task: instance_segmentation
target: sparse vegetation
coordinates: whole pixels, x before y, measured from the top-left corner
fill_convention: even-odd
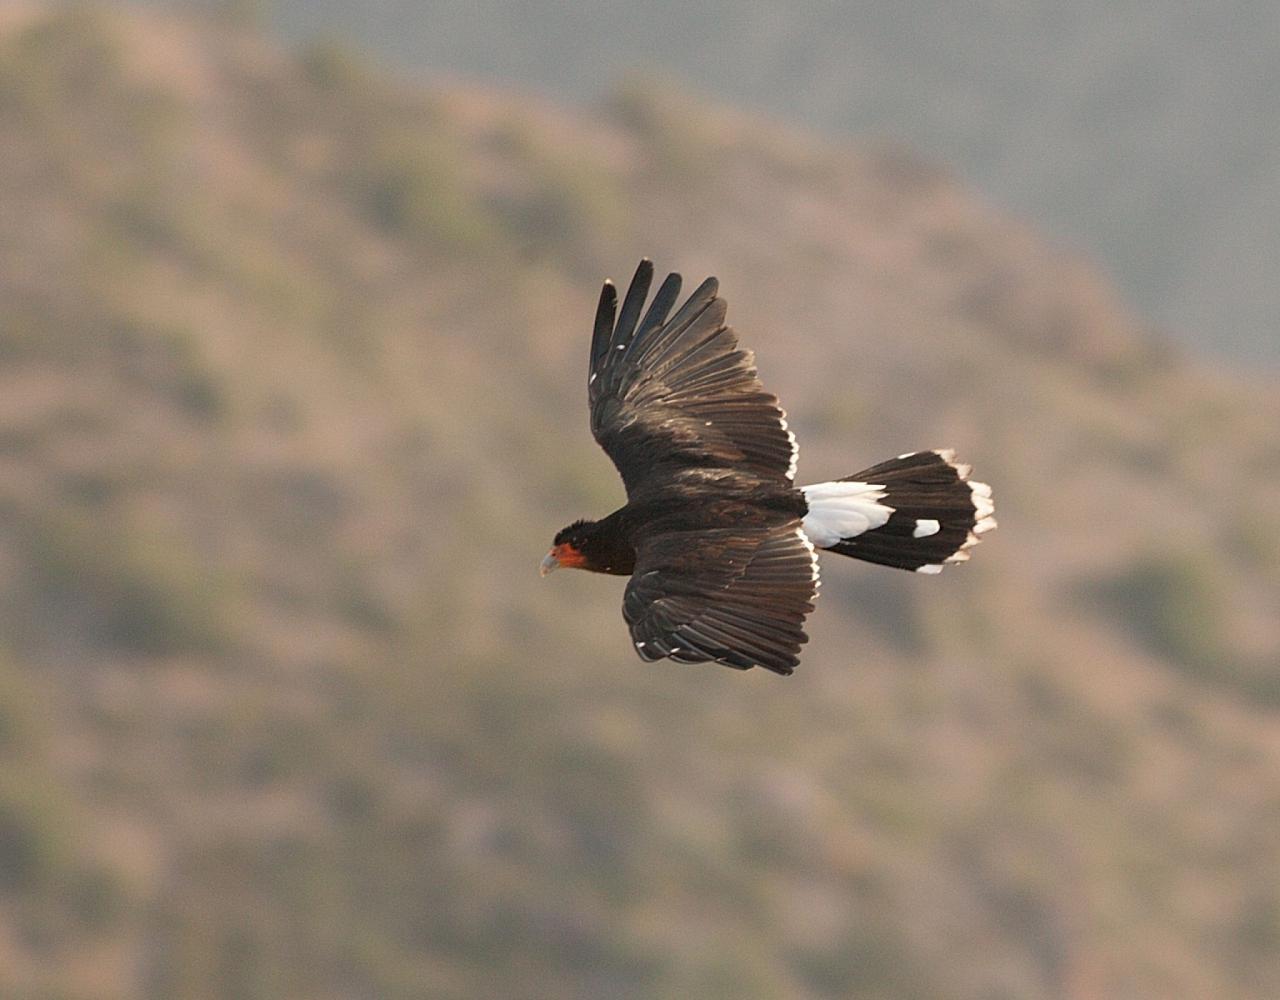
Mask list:
[[[739,130],[727,172],[714,114],[634,80],[605,120],[552,119],[533,105],[456,90],[418,97],[331,48],[289,59],[228,27],[79,7],[5,26],[0,36],[0,196],[7,219],[0,250],[0,838],[0,996],[297,997],[883,997],[1065,996],[1071,982],[1114,996],[1182,996],[1243,1000],[1280,981],[1277,888],[1256,877],[1277,854],[1275,660],[1277,586],[1258,541],[1280,469],[1231,448],[1234,414],[1266,414],[1275,400],[1213,404],[1252,389],[1197,387],[1176,358],[1155,379],[1099,374],[1133,332],[1102,296],[1069,308],[1052,255],[969,204],[942,176],[824,149],[819,169]],[[721,264],[732,313],[803,433],[802,477],[846,473],[877,456],[953,440],[995,485],[1003,525],[972,566],[929,581],[828,560],[814,643],[791,681],[633,660],[617,613],[621,582],[563,576],[539,587],[534,565],[555,525],[618,500],[622,489],[584,427],[584,357],[598,272],[619,276],[644,251],[687,272]],[[1246,468],[1262,507],[1235,498],[1231,543],[1083,570],[1133,542],[1219,521],[1221,490]],[[1161,434],[1212,413],[1214,449]],[[1091,606],[1061,600],[1070,580],[1092,573]],[[1001,285],[984,305],[956,308],[984,277]],[[1032,330],[1044,349],[1009,349]]]
[[[1202,553],[1170,554],[1157,553],[1141,557],[1133,562],[1126,571],[1103,588],[1108,603],[1160,654],[1196,672],[1212,674],[1230,655],[1223,619],[1227,609],[1227,601],[1220,583],[1213,578],[1208,562]]]
[[[414,136],[388,136],[377,142],[366,164],[361,165],[353,183],[356,195],[373,221],[388,232],[408,239],[419,246],[436,250],[479,250],[495,241],[499,234],[495,223],[466,186],[464,160],[448,136]]]
[[[53,620],[42,622],[40,627],[75,628],[90,648],[117,649],[142,654],[212,651],[224,644],[227,634],[226,597],[211,573],[187,550],[181,538],[150,534],[145,529],[71,512],[43,516],[28,525],[28,558],[34,572],[29,583]]]
[[[667,181],[678,180],[689,187],[711,180],[720,161],[714,130],[709,129],[688,96],[662,83],[656,74],[628,78],[615,87],[608,101],[606,110],[616,121],[635,135],[639,142],[638,157],[641,164]]]
[[[561,263],[583,270],[587,261],[597,259],[624,236],[627,208],[626,197],[605,165],[553,152],[529,137],[516,146],[518,169],[528,177],[525,190],[498,199],[497,209],[507,230],[519,246],[524,257],[541,260],[551,251],[561,258]]]
[[[1280,704],[1280,678],[1272,665],[1255,662],[1231,640],[1232,603],[1225,582],[1219,578],[1213,557],[1199,551],[1177,552],[1157,551],[1135,558],[1122,573],[1097,583],[1091,590],[1097,604],[1169,664],[1197,679],[1227,687],[1266,704]]]

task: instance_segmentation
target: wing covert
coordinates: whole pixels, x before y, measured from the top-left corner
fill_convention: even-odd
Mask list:
[[[682,662],[718,662],[743,670],[758,665],[781,674],[791,674],[799,661],[798,652],[808,638],[802,627],[818,589],[817,555],[796,521],[769,529],[665,532],[644,540],[639,547],[636,568],[624,596],[623,613],[639,656],[650,661],[666,657]]]
[[[718,296],[718,281],[710,277],[670,316],[681,290],[681,277],[673,272],[664,280],[647,311],[641,316],[653,277],[653,264],[642,259],[619,311],[616,288],[606,281],[598,306],[590,354],[589,397],[592,433],[620,471],[629,496],[643,491],[646,485],[691,468],[730,468],[765,479],[790,481],[795,473],[796,445],[778,402],[760,383],[751,352],[740,348],[733,330],[725,325],[726,302]]]

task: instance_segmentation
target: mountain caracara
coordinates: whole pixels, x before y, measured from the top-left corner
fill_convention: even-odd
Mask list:
[[[588,390],[592,434],[621,473],[629,502],[600,521],[577,521],[560,531],[541,567],[543,575],[562,565],[630,577],[622,607],[635,649],[644,660],[713,661],[744,670],[758,665],[785,676],[794,670],[819,583],[817,548],[924,574],[939,573],[945,564],[965,561],[983,533],[996,527],[990,487],[969,479],[970,470],[948,450],[913,451],[836,481],[795,487],[797,444],[776,398],[762,389],[751,352],[739,348],[715,279],[710,277],[672,314],[682,285],[679,274],[668,275],[645,312],[654,266],[642,260],[618,312],[616,287],[606,281],[600,298],[591,346]]]

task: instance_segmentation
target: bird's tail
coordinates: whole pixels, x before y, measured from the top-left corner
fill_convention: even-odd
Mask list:
[[[956,462],[952,450],[932,450],[906,454],[871,467],[839,481],[802,487],[809,508],[802,525],[814,546],[870,562],[925,573],[939,573],[945,564],[965,561],[982,534],[996,527],[990,486],[969,479],[970,466]]]

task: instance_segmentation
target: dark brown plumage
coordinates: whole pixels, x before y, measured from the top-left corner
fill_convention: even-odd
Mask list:
[[[622,604],[635,649],[645,660],[714,661],[741,669],[759,665],[781,674],[792,673],[806,637],[802,626],[818,590],[816,545],[874,562],[934,573],[946,562],[963,560],[981,532],[993,526],[989,488],[967,481],[968,470],[945,452],[914,452],[843,480],[798,489],[794,484],[797,448],[777,399],[761,386],[751,352],[739,348],[714,278],[707,279],[673,315],[682,282],[678,274],[668,275],[645,312],[654,267],[643,259],[619,310],[614,285],[604,283],[591,344],[588,392],[592,433],[621,473],[629,502],[601,521],[576,521],[557,534],[542,572],[564,565],[631,577]]]

